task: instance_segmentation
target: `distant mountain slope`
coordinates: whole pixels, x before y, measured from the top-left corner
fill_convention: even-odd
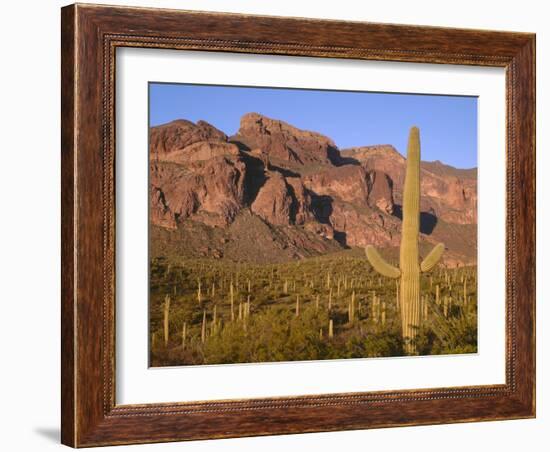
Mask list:
[[[179,120],[150,129],[150,220],[153,226],[153,253],[166,253],[170,249],[189,256],[200,256],[259,262],[280,261],[327,253],[348,247],[363,247],[371,243],[381,247],[398,247],[400,238],[401,201],[406,159],[391,145],[366,146],[340,150],[330,138],[318,133],[299,129],[289,124],[254,113],[243,115],[238,133],[230,137],[204,121],[194,122]],[[446,265],[475,264],[477,224],[477,169],[457,169],[439,162],[422,162],[421,242],[430,243],[441,241],[447,244]]]

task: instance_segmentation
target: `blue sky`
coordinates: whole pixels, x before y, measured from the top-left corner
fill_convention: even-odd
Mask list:
[[[477,166],[477,97],[471,97],[312,90],[149,83],[150,125],[154,126],[178,119],[186,119],[194,122],[203,119],[229,135],[237,132],[241,115],[250,112],[257,112],[272,118],[283,120],[299,128],[316,131],[332,138],[340,149],[355,146],[379,144],[393,144],[401,153],[405,154],[409,127],[415,125],[420,128],[422,160],[430,161],[437,160],[459,168],[469,168]]]

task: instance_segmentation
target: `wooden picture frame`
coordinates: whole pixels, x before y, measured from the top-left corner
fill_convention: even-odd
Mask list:
[[[62,8],[62,370],[62,443],[75,447],[357,429],[382,427],[525,418],[535,417],[535,34],[412,26],[103,6],[76,4]],[[181,402],[141,405],[116,405],[115,400],[115,177],[114,168],[115,150],[114,117],[115,50],[119,47],[137,47],[357,59],[502,67],[506,69],[506,257],[506,383],[501,385],[336,394],[202,402]]]

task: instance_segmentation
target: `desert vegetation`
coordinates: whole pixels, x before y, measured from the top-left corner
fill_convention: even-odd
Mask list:
[[[412,129],[407,160],[389,143],[339,149],[331,138],[251,111],[240,118],[239,129],[231,137],[205,121],[176,120],[150,128],[150,362],[152,366],[284,361],[469,353],[477,351],[477,169],[453,168],[441,162],[421,161],[419,131]]]
[[[252,264],[210,259],[156,258],[151,261],[150,320],[150,362],[152,366],[284,361],[401,356],[404,350],[399,311],[399,283],[376,273],[360,248],[314,258],[277,264]],[[414,340],[414,353],[424,355],[477,352],[477,272],[475,267],[446,268],[439,266],[431,272],[420,274],[420,301],[422,321]]]

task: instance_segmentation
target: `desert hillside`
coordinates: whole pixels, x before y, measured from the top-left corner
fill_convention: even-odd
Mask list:
[[[349,248],[362,248],[371,243],[394,254],[400,242],[401,203],[405,164],[403,156],[390,144],[364,146],[340,150],[331,138],[312,131],[301,130],[289,124],[254,113],[242,116],[239,131],[233,136],[228,136],[205,121],[192,122],[181,119],[150,129],[150,209],[152,257],[175,254],[191,258],[210,258],[259,263],[281,262],[326,254]],[[477,169],[458,169],[437,161],[421,163],[421,250],[430,248],[430,244],[442,241],[447,245],[443,264],[451,266],[476,264],[477,206]]]

